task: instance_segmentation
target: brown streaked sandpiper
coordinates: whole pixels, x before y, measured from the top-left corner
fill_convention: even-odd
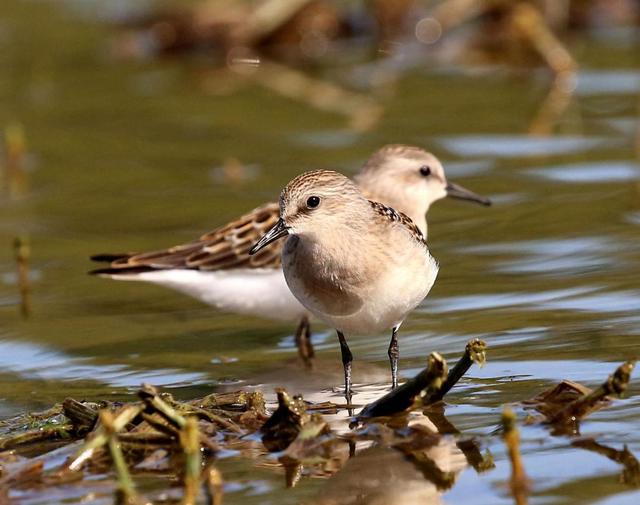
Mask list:
[[[270,319],[298,322],[295,337],[299,353],[308,366],[314,351],[311,345],[308,312],[289,291],[282,272],[280,255],[282,243],[274,243],[253,256],[248,255],[250,247],[278,221],[278,203],[267,203],[191,242],[152,252],[121,254],[102,254],[93,256],[93,260],[110,262],[108,267],[95,270],[91,273],[120,280],[145,281],[165,286],[196,298],[223,311],[258,316]],[[367,161],[354,179],[368,198],[381,202],[409,216],[426,237],[427,230],[426,214],[433,203],[447,196],[488,205],[489,200],[447,180],[442,165],[435,156],[418,147],[402,145],[388,145],[375,152]]]

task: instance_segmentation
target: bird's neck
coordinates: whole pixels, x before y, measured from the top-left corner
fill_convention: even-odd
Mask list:
[[[379,202],[405,214],[416,224],[425,237],[427,236],[427,225],[426,214],[429,208],[429,202],[425,201],[422,195],[414,195],[409,192],[400,190],[395,185],[383,185],[377,184],[374,186],[367,184],[367,181],[361,178],[358,182],[365,196],[371,200]]]

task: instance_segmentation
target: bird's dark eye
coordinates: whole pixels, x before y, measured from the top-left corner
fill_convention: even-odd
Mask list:
[[[316,196],[312,196],[307,199],[306,205],[307,204],[308,209],[312,209],[317,208],[320,203],[320,198]]]
[[[431,173],[431,168],[427,165],[423,165],[425,166],[421,166],[420,171],[421,175],[426,177],[430,175]]]

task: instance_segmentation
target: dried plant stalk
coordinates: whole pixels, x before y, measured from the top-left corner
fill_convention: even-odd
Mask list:
[[[522,461],[520,450],[520,440],[519,433],[516,426],[516,415],[511,409],[505,408],[502,415],[503,439],[507,447],[508,453],[512,468],[512,472],[510,482],[510,486],[516,505],[527,505],[528,501],[529,484]]]

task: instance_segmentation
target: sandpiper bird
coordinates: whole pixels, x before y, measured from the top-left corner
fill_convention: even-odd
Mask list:
[[[162,250],[136,254],[104,254],[93,256],[94,261],[108,261],[110,266],[91,272],[119,280],[145,281],[175,289],[225,311],[260,316],[270,319],[299,322],[295,335],[298,351],[308,366],[314,353],[310,340],[310,328],[307,310],[297,301],[286,285],[281,266],[281,243],[274,243],[253,256],[249,256],[249,248],[278,221],[278,203],[267,203],[231,222],[208,233],[193,241]],[[435,156],[417,147],[401,145],[390,145],[382,148],[372,155],[354,179],[367,196],[373,200],[382,202],[408,215],[426,237],[427,230],[426,214],[431,204],[447,196],[489,205],[489,200],[446,180],[442,165]]]
[[[425,237],[419,228],[408,216],[385,205],[368,199],[355,183],[343,175],[328,169],[304,173],[292,180],[280,194],[280,220],[250,249],[250,254],[257,254],[267,245],[283,237],[288,237],[281,252],[285,279],[294,296],[315,316],[336,329],[340,344],[345,377],[345,396],[351,404],[351,371],[352,355],[343,334],[370,334],[392,329],[389,351],[393,387],[397,386],[398,347],[397,332],[404,319],[427,295],[434,283],[438,272],[438,265],[429,252]]]

